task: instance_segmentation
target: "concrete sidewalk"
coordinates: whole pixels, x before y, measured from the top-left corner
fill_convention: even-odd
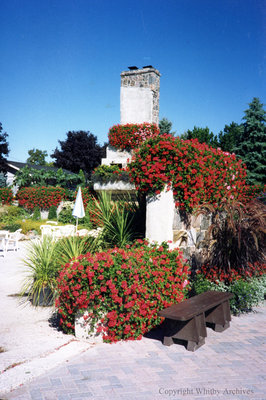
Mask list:
[[[30,242],[20,242],[20,247],[18,251],[8,251],[6,258],[0,253],[0,355],[0,393],[8,391],[26,382],[52,368],[71,356],[75,355],[86,349],[90,348],[89,344],[77,341],[73,336],[64,334],[53,327],[49,321],[53,316],[55,310],[51,307],[33,307],[30,302],[17,296],[21,289],[23,280],[25,277],[25,267],[21,261],[25,257],[29,243]]]
[[[139,341],[89,345],[75,340],[71,342],[72,337],[53,330],[43,316],[36,317],[35,322],[26,329],[29,319],[24,324],[24,310],[21,310],[21,319],[17,321],[13,320],[18,337],[14,343],[9,342],[7,333],[5,333],[6,343],[10,348],[0,356],[7,357],[8,352],[19,356],[19,341],[22,340],[26,351],[25,342],[36,348],[26,362],[22,356],[23,363],[7,370],[0,375],[0,399],[35,400],[109,399],[140,400],[173,399],[186,400],[219,399],[230,400],[234,399],[261,400],[266,399],[265,366],[265,329],[266,311],[265,307],[257,307],[254,312],[238,317],[232,317],[231,327],[220,334],[208,329],[207,343],[194,353],[188,352],[182,345],[163,346],[160,340],[145,338]],[[9,323],[9,334],[13,334]],[[30,340],[23,338],[26,333]],[[41,336],[44,329],[46,336]]]

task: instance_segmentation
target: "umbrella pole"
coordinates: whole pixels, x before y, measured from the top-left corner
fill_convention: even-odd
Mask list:
[[[76,232],[77,234],[78,222],[78,217],[76,217]]]

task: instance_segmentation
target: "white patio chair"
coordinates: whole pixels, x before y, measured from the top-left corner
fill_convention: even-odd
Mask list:
[[[62,227],[64,228],[63,231],[63,236],[74,236],[76,231],[76,227],[73,225],[66,225]]]
[[[50,225],[41,225],[40,227],[42,235],[41,237],[43,238],[45,235],[49,235],[52,236],[53,234],[52,228],[54,228]]]
[[[2,251],[0,254],[3,254],[4,258],[5,257],[7,250],[7,244],[8,236],[9,232],[7,231],[2,231],[4,230],[0,231],[0,248]]]
[[[63,238],[63,237],[74,236],[75,232],[75,226],[73,225],[67,225],[63,226],[56,226],[52,227],[53,237],[54,240],[57,240]]]
[[[52,234],[53,238],[53,240],[57,240],[62,238],[63,237],[62,234],[62,226],[52,226],[51,229]]]
[[[19,229],[14,232],[8,233],[8,236],[6,240],[6,251],[10,250],[8,249],[12,249],[16,251],[19,249],[18,243],[21,237],[21,233],[22,229]]]

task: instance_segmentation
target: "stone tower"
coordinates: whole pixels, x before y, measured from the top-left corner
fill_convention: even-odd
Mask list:
[[[139,69],[136,67],[129,67],[129,71],[123,71],[121,74],[120,108],[120,124],[149,122],[152,123],[159,124],[159,103],[160,81],[160,72],[150,65]]]

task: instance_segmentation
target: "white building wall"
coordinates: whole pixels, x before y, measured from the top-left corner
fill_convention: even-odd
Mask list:
[[[148,196],[146,203],[146,233],[145,235],[148,240],[160,243],[164,241],[173,241],[173,225],[175,206],[173,194],[172,190],[166,191],[165,189],[161,194],[154,196]]]
[[[151,88],[131,87],[123,87],[122,85],[120,93],[120,118],[121,124],[134,123],[141,123],[146,122],[153,123],[153,94]]]

